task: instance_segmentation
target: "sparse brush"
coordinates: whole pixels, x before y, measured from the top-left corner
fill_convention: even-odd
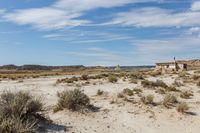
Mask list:
[[[138,80],[133,78],[131,78],[130,81],[130,83],[137,84],[138,82]]]
[[[200,87],[200,79],[197,83],[197,86]]]
[[[125,98],[124,93],[118,93],[117,96],[119,98],[124,98],[124,96]]]
[[[200,75],[194,75],[192,76],[193,80],[199,80],[200,79]]]
[[[90,100],[88,96],[85,94],[79,89],[75,89],[73,90],[68,90],[58,93],[58,97],[59,99],[56,107],[54,111],[56,112],[58,111],[66,108],[67,109],[74,111],[86,108],[88,108],[90,104]]]
[[[161,71],[150,71],[148,74],[153,77],[159,76],[163,74],[162,73]]]
[[[44,120],[44,118],[42,114],[41,114],[43,110],[43,105],[40,100],[32,96],[27,92],[23,92],[22,91],[14,93],[10,92],[3,92],[0,96],[0,132],[5,133],[22,133],[35,132],[37,128],[38,123],[42,120]]]
[[[165,83],[161,80],[157,80],[155,83],[156,86],[159,87],[166,88],[169,87],[165,84],[167,83]]]
[[[128,88],[127,88],[123,90],[123,93],[129,96],[132,96],[133,94],[133,90],[132,90]]]
[[[96,94],[100,96],[101,95],[105,92],[104,91],[98,90]]]
[[[174,104],[179,102],[178,101],[177,98],[173,95],[171,94],[169,94],[165,96],[163,101],[163,105],[168,108]]]
[[[192,95],[193,97],[193,95],[192,91],[183,91],[185,92],[181,92],[180,97],[186,99],[190,98]]]
[[[134,91],[133,92],[137,94],[139,94],[143,92],[142,89],[136,88],[132,90]]]
[[[113,76],[109,76],[108,79],[108,81],[112,83],[116,83],[118,81],[117,77]]]
[[[189,72],[184,71],[180,72],[178,76],[181,78],[186,78],[191,74],[187,73]]]
[[[153,104],[154,102],[154,96],[152,95],[146,95],[148,96],[143,96],[141,99],[141,101],[145,104]]]
[[[184,113],[189,110],[189,106],[185,103],[180,103],[176,108],[177,111],[181,113]]]
[[[151,88],[160,87],[167,88],[168,87],[163,81],[159,80],[156,81],[156,82],[145,80],[144,80],[140,83],[144,86],[142,87],[147,87]]]
[[[161,94],[165,94],[166,93],[165,90],[166,89],[160,88],[154,92],[157,92],[155,93]]]
[[[177,81],[176,79],[172,84],[173,86],[178,87],[183,86],[183,84],[182,83]]]
[[[89,76],[87,75],[83,75],[79,78],[82,80],[88,80],[89,78]]]
[[[175,88],[177,87],[171,86],[167,87],[166,86],[165,90],[170,92],[173,91],[177,92],[181,91]]]

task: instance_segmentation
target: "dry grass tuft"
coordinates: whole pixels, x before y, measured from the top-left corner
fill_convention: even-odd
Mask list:
[[[169,94],[165,96],[163,101],[163,105],[168,108],[171,108],[169,107],[176,103],[178,103],[178,102],[177,98],[173,95],[171,94]]]

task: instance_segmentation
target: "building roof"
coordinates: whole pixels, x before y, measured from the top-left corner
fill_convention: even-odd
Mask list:
[[[174,60],[173,62],[164,62],[156,63],[156,65],[170,65],[175,64]],[[185,61],[180,60],[175,62],[178,64],[188,64],[186,63],[185,62]]]

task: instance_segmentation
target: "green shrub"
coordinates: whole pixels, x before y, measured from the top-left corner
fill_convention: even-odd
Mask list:
[[[20,133],[31,132],[36,131],[38,123],[40,122],[41,118],[44,118],[42,114],[41,114],[43,110],[43,105],[41,102],[41,100],[36,98],[32,96],[27,92],[23,92],[22,91],[14,93],[10,92],[3,92],[0,96],[0,132],[7,133]]]
[[[54,111],[55,111],[55,112],[66,108],[67,109],[74,111],[75,111],[89,107],[90,103],[90,101],[89,97],[85,94],[79,89],[75,89],[73,90],[68,90],[58,93],[58,99],[59,97],[58,103]]]
[[[163,105],[168,108],[174,104],[178,102],[176,97],[174,95],[170,94],[169,94],[165,96],[163,101]]]
[[[180,103],[176,108],[177,111],[181,113],[184,113],[189,110],[189,106],[185,103]]]
[[[154,103],[153,99],[154,101],[154,96],[152,95],[146,95],[148,96],[143,96],[141,99],[141,101],[145,104],[153,104]]]

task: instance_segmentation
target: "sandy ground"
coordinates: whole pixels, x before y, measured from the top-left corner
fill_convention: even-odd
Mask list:
[[[183,90],[191,90],[194,92],[194,96],[187,100],[178,98],[181,101],[187,101],[189,104],[191,113],[186,115],[178,113],[175,108],[167,109],[161,105],[155,106],[144,105],[141,103],[136,103],[134,104],[129,102],[117,100],[117,93],[121,92],[124,88],[142,88],[140,83],[136,84],[129,83],[129,81],[123,81],[121,80],[116,83],[110,83],[105,80],[98,80],[90,81],[90,84],[86,85],[82,85],[81,89],[90,97],[92,105],[93,104],[100,109],[96,112],[84,113],[71,112],[66,110],[55,113],[52,111],[54,106],[57,102],[57,93],[66,89],[72,89],[77,88],[77,84],[61,84],[57,85],[56,80],[60,78],[65,78],[57,76],[58,77],[51,77],[32,79],[27,79],[21,83],[17,81],[0,81],[0,93],[5,90],[9,90],[14,91],[23,90],[30,91],[34,95],[42,97],[43,101],[45,105],[48,110],[47,114],[49,115],[50,119],[54,121],[55,125],[53,125],[46,130],[52,133],[62,133],[66,132],[73,133],[199,133],[200,129],[200,88],[192,84],[188,84],[178,89]],[[176,77],[170,76],[165,75],[157,78],[153,77],[149,77],[148,80],[154,81],[158,79],[162,80],[169,85],[173,82]],[[143,88],[143,95],[152,94],[155,96],[155,101],[158,102],[163,99],[163,95],[155,93],[155,90]],[[99,89],[105,92],[102,96],[96,96],[96,92]],[[117,103],[113,104],[109,102],[114,99]],[[140,99],[136,96],[134,98],[137,102]],[[95,81],[96,85],[92,85]],[[68,127],[65,129],[64,127]]]

